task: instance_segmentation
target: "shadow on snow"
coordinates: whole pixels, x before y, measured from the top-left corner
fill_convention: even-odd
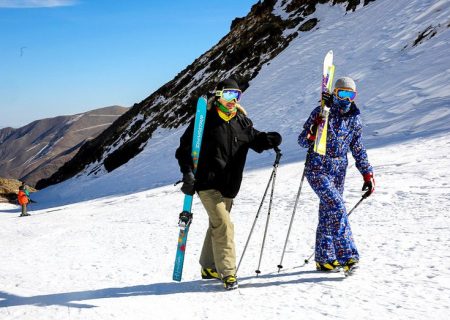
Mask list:
[[[113,298],[121,298],[137,296],[165,295],[186,293],[217,292],[223,290],[222,285],[217,281],[212,281],[194,280],[196,281],[158,283],[146,285],[142,285],[118,288],[110,288],[94,290],[62,293],[24,297],[0,291],[0,308],[28,305],[44,307],[53,305],[57,305],[75,308],[92,308],[97,306],[91,304],[81,303],[79,301]],[[305,278],[301,278],[285,281],[281,280],[261,282],[241,283],[239,288],[260,288],[283,285],[307,283],[332,282],[341,281],[344,278],[322,276],[321,277]],[[302,271],[298,272],[262,275],[256,278],[269,280],[289,276],[299,276],[313,273],[318,274],[316,271]],[[255,276],[239,278],[241,282],[247,280],[256,279]]]

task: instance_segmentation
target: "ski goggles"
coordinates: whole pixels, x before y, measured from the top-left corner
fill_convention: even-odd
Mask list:
[[[216,91],[215,96],[223,99],[228,102],[230,102],[234,100],[239,101],[241,97],[242,93],[241,90],[237,89],[222,89],[224,90],[220,90]]]
[[[351,102],[356,98],[356,91],[348,90],[350,89],[341,89],[337,88],[334,92],[337,98],[341,100],[347,100]]]

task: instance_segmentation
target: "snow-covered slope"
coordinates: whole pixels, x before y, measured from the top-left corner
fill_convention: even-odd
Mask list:
[[[402,1],[377,1],[350,14],[346,14],[341,7],[319,6],[315,14],[321,21],[321,26],[328,25],[293,40],[289,47],[260,72],[244,95],[243,103],[248,106],[255,122],[264,128],[281,127],[286,138],[284,148],[296,152],[296,136],[300,126],[317,103],[320,85],[320,75],[324,54],[333,48],[336,68],[335,78],[348,75],[355,79],[358,91],[357,103],[361,110],[365,127],[365,140],[369,146],[380,146],[421,136],[427,136],[442,132],[448,132],[450,128],[450,57],[448,53],[450,46],[450,2],[441,0],[417,1]],[[422,33],[431,28],[436,32],[432,38],[430,33],[421,43],[413,46]]]
[[[301,161],[304,157],[304,150],[300,150],[296,142],[301,126],[319,99],[320,81],[323,57],[330,48],[335,52],[336,77],[347,75],[355,78],[359,92],[357,99],[365,126],[365,141],[369,147],[382,146],[421,136],[427,136],[450,131],[450,55],[449,2],[444,0],[398,1],[378,0],[347,14],[344,6],[317,5],[317,10],[310,18],[317,17],[320,21],[320,28],[300,35],[289,47],[261,69],[244,94],[242,103],[248,111],[256,127],[261,130],[276,130],[282,133],[284,141],[281,147],[285,155],[284,162]],[[40,202],[51,204],[71,202],[115,194],[125,194],[171,183],[179,179],[180,175],[174,154],[184,127],[176,129],[158,129],[145,149],[133,159],[113,172],[88,176],[94,165],[87,169],[78,177],[44,190],[39,196]],[[261,155],[250,154],[247,169],[269,166],[273,158],[269,151]],[[430,34],[417,45],[413,45],[423,32],[431,26],[437,32],[432,38]],[[276,6],[276,12],[280,14],[289,2],[283,7]]]
[[[343,275],[316,273],[312,264],[304,265],[304,261],[313,251],[318,202],[310,187],[305,183],[281,274],[277,270],[304,162],[281,165],[279,169],[265,250],[261,266],[262,276],[255,277],[267,211],[267,202],[256,224],[252,239],[240,269],[240,290],[226,293],[217,280],[200,281],[198,261],[208,218],[197,198],[194,203],[195,215],[189,237],[183,280],[180,284],[171,280],[177,237],[176,222],[183,196],[175,187],[167,186],[120,197],[115,196],[66,206],[36,211],[28,218],[18,218],[18,208],[0,207],[0,238],[0,318],[26,320],[95,319],[312,319],[447,319],[450,284],[449,245],[450,214],[447,209],[450,203],[449,170],[450,138],[444,137],[422,138],[388,147],[369,150],[377,175],[377,192],[357,208],[350,218],[356,242],[361,254],[361,270],[352,277],[345,280]],[[271,172],[271,167],[248,172],[232,213],[235,222],[237,250],[239,258]],[[361,178],[355,167],[350,166],[345,195],[349,207],[358,202]],[[436,152],[429,153],[429,144],[436,145]]]
[[[17,218],[19,208],[0,206],[0,231],[0,319],[281,319],[425,319],[447,319],[450,299],[450,217],[447,209],[450,205],[449,166],[450,145],[449,30],[450,2],[443,0],[378,0],[347,14],[342,6],[319,5],[314,15],[320,20],[320,28],[300,35],[287,49],[262,68],[245,93],[243,102],[258,129],[281,131],[284,138],[282,149],[284,154],[278,172],[267,242],[261,267],[262,275],[255,278],[267,206],[259,218],[249,249],[239,272],[240,290],[224,293],[219,282],[200,280],[198,260],[207,224],[206,214],[196,197],[194,204],[194,219],[189,238],[183,281],[179,284],[171,281],[177,234],[177,216],[181,209],[182,195],[178,188],[168,184],[179,178],[178,167],[173,156],[183,129],[157,131],[143,152],[117,170],[94,177],[82,175],[38,193],[39,206],[31,207],[33,215],[25,219]],[[353,277],[344,280],[343,275],[316,273],[313,265],[303,265],[313,250],[319,200],[305,183],[281,274],[276,273],[302,171],[304,152],[296,144],[296,138],[302,124],[318,101],[322,58],[330,48],[335,51],[337,76],[349,75],[355,78],[359,89],[358,102],[361,108],[369,157],[374,167],[377,184],[377,192],[359,206],[350,218],[357,245],[361,254],[361,270]],[[239,258],[272,169],[274,152],[266,152],[261,155],[251,154],[242,187],[232,210]],[[352,163],[348,172],[345,196],[349,208],[359,200],[363,180]],[[284,1],[279,1],[275,11],[283,17]]]

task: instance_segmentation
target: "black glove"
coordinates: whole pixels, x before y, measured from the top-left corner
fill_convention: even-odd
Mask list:
[[[181,188],[181,190],[184,194],[189,195],[194,195],[195,193],[195,189],[194,185],[195,181],[195,177],[192,171],[190,171],[188,172],[183,174],[183,178],[182,180],[183,184]]]
[[[362,191],[366,191],[363,196],[365,198],[369,197],[375,190],[375,182],[374,178],[373,173],[368,173],[363,175],[364,179],[364,183],[362,189]]]
[[[332,94],[327,92],[323,92],[322,95],[322,100],[324,101],[325,105],[331,108],[333,100],[333,98]]]
[[[209,101],[210,99],[215,97],[215,92],[211,91],[208,91],[206,94],[207,100]]]
[[[277,132],[267,132],[266,135],[268,143],[272,148],[276,147],[280,145],[282,141],[282,136]]]

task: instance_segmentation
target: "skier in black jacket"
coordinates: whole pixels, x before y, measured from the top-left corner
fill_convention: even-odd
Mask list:
[[[215,97],[208,101],[208,108],[197,170],[194,177],[191,152],[194,121],[192,121],[180,140],[180,145],[176,152],[176,156],[183,174],[183,185],[181,189],[184,193],[193,195],[196,190],[209,216],[209,227],[206,234],[200,259],[202,278],[207,279],[215,278],[223,280],[226,289],[237,289],[236,268],[236,259],[234,239],[234,226],[230,218],[230,212],[233,200],[239,191],[248,150],[252,149],[258,153],[278,146],[282,139],[278,132],[261,132],[255,129],[252,122],[247,116],[245,111],[238,103],[242,93],[234,79],[225,79],[216,86]]]

